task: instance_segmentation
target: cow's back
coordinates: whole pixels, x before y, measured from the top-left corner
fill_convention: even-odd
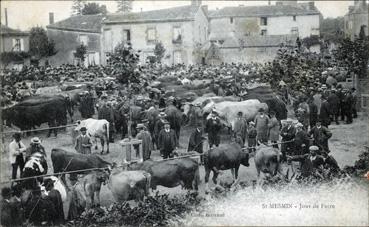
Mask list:
[[[99,120],[90,118],[88,119],[82,120],[80,124],[74,129],[78,131],[81,129],[79,128],[85,127],[87,128],[87,132],[90,136],[97,137],[103,137],[107,132],[107,127],[109,124],[108,120],[102,119]]]
[[[236,165],[239,165],[241,161],[241,152],[242,152],[241,148],[238,144],[234,143],[230,143],[232,144],[223,144],[218,147],[215,148],[208,151],[208,153],[205,158],[205,165],[210,169],[214,167],[219,167],[223,166],[225,167],[221,169],[227,169]]]

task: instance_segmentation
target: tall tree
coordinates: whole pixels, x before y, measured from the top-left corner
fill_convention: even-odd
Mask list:
[[[77,46],[76,51],[74,55],[75,57],[80,59],[82,64],[83,64],[84,61],[86,57],[87,50],[87,46],[86,46],[83,44],[79,45],[81,46]]]
[[[344,36],[344,18],[342,17],[339,17],[335,18],[329,18],[323,19],[321,24],[320,31],[322,37],[326,40],[335,42],[339,42]]]
[[[98,3],[92,2],[93,3],[89,3],[85,4],[82,10],[82,15],[90,15],[103,14],[103,15],[107,14],[108,11],[107,10],[106,5],[101,5],[101,7]]]
[[[117,12],[126,13],[131,12],[132,10],[132,6],[133,0],[116,0],[117,4]]]
[[[40,58],[51,56],[56,54],[55,45],[54,41],[48,39],[45,28],[39,27],[34,27],[30,29],[29,43],[30,47],[29,52],[31,56],[38,60],[42,59]]]
[[[85,4],[85,0],[73,0],[72,11],[72,15],[82,15],[82,9],[83,9]]]
[[[115,48],[113,53],[108,54],[108,66],[113,70],[111,74],[116,75],[118,81],[124,84],[139,83],[139,73],[138,69],[139,55],[133,49],[130,44],[124,42],[120,42]]]
[[[162,43],[161,42],[157,42],[159,43],[156,43],[154,50],[154,53],[156,58],[156,62],[161,63],[161,61],[164,56],[165,51],[166,51]]]

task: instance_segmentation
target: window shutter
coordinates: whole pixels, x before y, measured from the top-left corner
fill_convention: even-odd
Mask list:
[[[24,51],[24,39],[22,39],[24,38],[20,39],[20,51]]]

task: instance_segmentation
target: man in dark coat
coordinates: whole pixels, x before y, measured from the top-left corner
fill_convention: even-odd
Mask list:
[[[296,154],[294,155],[302,155],[308,153],[309,142],[309,138],[307,133],[303,128],[305,127],[300,123],[299,122],[296,126],[296,133],[294,141],[295,149],[294,153]]]
[[[48,197],[53,204],[55,208],[56,214],[54,221],[53,219],[54,225],[59,225],[64,224],[64,214],[62,198],[60,193],[58,190],[54,189],[54,180],[50,179],[46,179],[44,182],[45,188],[48,193]]]
[[[304,178],[311,176],[316,176],[323,177],[320,173],[321,169],[322,169],[324,164],[324,160],[322,156],[316,154],[318,153],[319,148],[315,146],[311,146],[309,149],[310,153],[302,155],[290,156],[288,158],[289,161],[299,161],[300,163],[301,176]]]
[[[244,145],[246,141],[247,133],[247,123],[245,118],[243,118],[243,114],[242,112],[238,112],[237,117],[234,123],[234,137],[236,141],[239,140],[243,143],[241,144]]]
[[[351,124],[353,121],[352,111],[353,109],[353,97],[351,93],[348,89],[345,89],[345,95],[343,105],[344,105],[344,109],[346,120],[346,124]]]
[[[310,98],[308,102],[310,113],[309,111],[309,116],[310,128],[313,128],[315,125],[317,121],[318,117],[318,108],[316,104],[314,103],[314,99],[312,98]]]
[[[164,129],[161,130],[159,134],[158,141],[159,148],[162,154],[163,154],[163,158],[165,159],[173,157],[173,152],[176,148],[178,143],[177,141],[177,137],[174,130],[170,129],[170,124],[167,120],[164,124]]]
[[[294,146],[293,142],[288,142],[295,138],[296,131],[293,125],[292,126],[292,121],[291,119],[287,119],[286,121],[286,125],[283,127],[281,131],[282,141],[281,147],[282,157],[283,160],[286,160],[286,154],[291,155]]]
[[[103,95],[101,105],[98,110],[98,119],[104,119],[108,121],[110,126],[109,127],[109,137],[110,142],[114,143],[113,137],[115,124],[114,123],[114,112],[112,108],[107,104],[107,97]]]
[[[332,137],[332,134],[328,128],[322,125],[320,121],[318,121],[315,127],[312,128],[309,133],[310,136],[313,136],[314,139],[313,144],[319,148],[320,150],[321,151],[330,152],[328,144],[328,139]]]
[[[182,113],[176,107],[173,99],[172,98],[169,102],[169,106],[166,108],[165,112],[167,116],[167,118],[166,118],[169,122],[171,126],[171,128],[175,131],[177,138],[177,142],[179,142],[180,133],[182,117]],[[179,146],[179,144],[176,145]]]
[[[338,85],[337,88],[337,95],[339,98],[340,102],[339,109],[340,109],[341,121],[344,121],[345,119],[344,103],[344,97],[345,97],[342,87],[342,85]]]
[[[166,114],[164,112],[160,112],[158,116],[159,119],[156,120],[154,127],[154,141],[157,148],[158,150],[159,148],[159,142],[158,144],[159,133],[160,133],[163,128],[164,130],[164,124],[166,121],[165,116],[166,118]]]
[[[338,120],[339,114],[339,110],[340,100],[336,93],[336,89],[332,89],[331,92],[328,97],[328,101],[331,112],[331,118],[335,121],[338,126],[339,124]]]
[[[188,152],[193,151],[195,151],[201,154],[203,153],[203,140],[205,139],[202,134],[202,127],[201,123],[197,123],[197,127],[195,129],[191,134],[189,140],[188,148],[187,150]],[[203,156],[200,156],[201,164],[203,164]]]
[[[356,89],[354,88],[351,89],[352,97],[352,108],[353,118],[357,118],[358,117],[357,112],[357,107],[356,109],[358,99]]]
[[[6,227],[10,226],[8,227],[14,226],[14,221],[18,220],[17,219],[17,217],[14,217],[14,213],[12,211],[12,205],[10,201],[11,197],[11,189],[8,187],[3,187],[1,193],[2,197],[1,206],[1,214],[0,212],[1,218],[1,225]]]
[[[319,118],[323,126],[328,127],[330,124],[330,115],[331,111],[330,110],[330,106],[325,96],[323,94],[321,98],[322,101],[320,110],[320,114]]]
[[[206,132],[208,133],[208,137],[209,147],[211,149],[214,144],[217,148],[219,145],[220,141],[220,137],[219,133],[221,129],[221,124],[220,120],[217,116],[216,113],[212,112],[211,115],[210,119],[207,120],[206,125]]]

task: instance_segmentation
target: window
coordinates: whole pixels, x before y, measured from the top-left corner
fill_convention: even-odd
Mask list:
[[[182,39],[181,28],[179,27],[173,27],[173,43],[181,43]]]
[[[79,35],[79,40],[80,44],[82,44],[86,46],[88,45],[88,36],[86,35]]]
[[[233,17],[230,17],[230,23],[233,24]]]
[[[262,36],[267,35],[267,30],[266,29],[262,29],[261,32],[261,34]]]
[[[296,21],[296,16],[294,14],[293,19],[293,21]]]
[[[311,35],[319,35],[320,32],[319,28],[311,28]]]
[[[260,23],[262,26],[266,26],[267,24],[267,17],[261,17],[260,19]]]
[[[124,29],[123,32],[123,40],[127,41],[131,41],[131,37],[130,30],[128,29]]]
[[[174,51],[173,56],[173,64],[181,64],[182,62],[182,60],[181,51]]]
[[[150,28],[148,29],[147,30],[147,41],[155,41],[156,39],[156,29],[154,28]]]
[[[292,27],[291,30],[291,34],[298,35],[299,34],[298,27]]]
[[[24,51],[23,40],[24,39],[17,38],[15,39],[13,39],[13,51]]]

